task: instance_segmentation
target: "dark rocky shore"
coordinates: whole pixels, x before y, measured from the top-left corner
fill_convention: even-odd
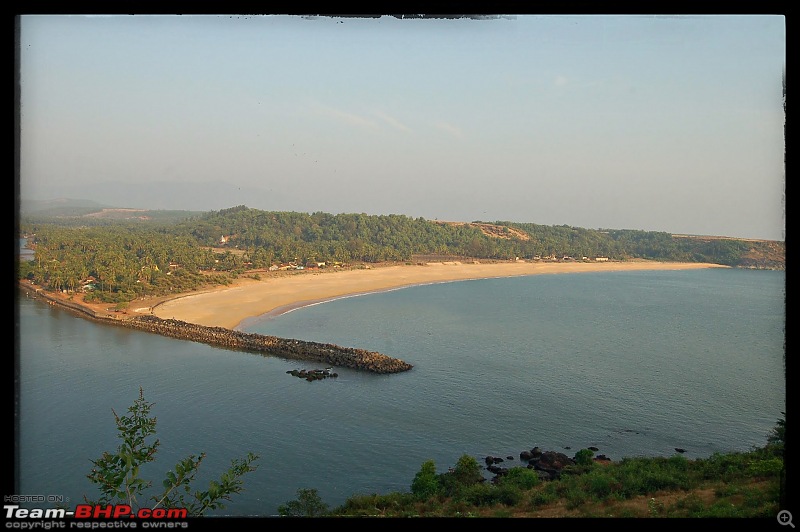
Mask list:
[[[541,480],[555,480],[560,478],[563,470],[567,467],[576,465],[579,461],[579,453],[572,457],[558,451],[543,451],[537,446],[529,450],[524,450],[518,454],[522,466],[534,470]],[[498,464],[514,460],[514,456],[509,455],[505,458],[489,455],[484,458],[486,470],[494,475],[490,482],[496,483],[509,472],[509,468]],[[598,463],[610,463],[611,459],[603,454],[595,455],[596,447],[589,447],[578,452],[589,453],[586,459]]]
[[[83,316],[102,323],[130,328],[180,339],[198,342],[234,350],[256,353],[291,359],[318,362],[331,366],[341,367],[381,374],[392,374],[411,370],[413,366],[401,360],[376,352],[355,348],[343,347],[337,345],[240,332],[220,327],[208,327],[172,319],[165,320],[152,315],[148,315],[120,318],[101,316],[90,310],[77,304],[56,298],[42,290],[31,290],[26,287],[22,287],[28,297],[36,297],[80,313]]]

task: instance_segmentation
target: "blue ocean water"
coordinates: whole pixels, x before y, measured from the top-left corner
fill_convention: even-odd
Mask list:
[[[295,361],[237,352],[94,323],[23,296],[19,300],[20,332],[19,484],[21,493],[62,494],[74,501],[97,494],[86,478],[91,460],[118,446],[111,409],[122,414],[143,388],[146,399],[153,402],[161,445],[156,462],[142,471],[160,483],[165,471],[186,455],[207,452],[199,481],[206,482],[248,451],[260,454],[259,469],[245,478],[245,489],[219,515],[273,515],[302,488],[315,488],[329,506],[341,505],[350,495],[407,491],[422,462],[432,459],[440,472],[455,464],[460,455],[518,457],[520,451],[537,446],[570,454],[591,445],[614,460],[629,456],[670,456],[680,447],[690,459],[763,445],[785,406],[784,338],[785,312],[785,272],[709,268],[705,270],[561,274],[442,283],[335,300],[248,324],[247,331],[377,350],[415,365],[411,372],[377,376],[336,367],[339,378],[308,382],[286,374],[291,369],[315,366]]]

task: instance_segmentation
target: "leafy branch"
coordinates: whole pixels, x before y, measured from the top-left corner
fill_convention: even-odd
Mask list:
[[[92,461],[93,466],[87,478],[99,488],[101,495],[95,502],[83,496],[88,504],[105,505],[123,503],[138,510],[142,498],[147,490],[152,487],[152,482],[140,478],[140,466],[154,461],[160,443],[158,439],[148,443],[148,439],[155,434],[157,419],[149,415],[153,405],[145,400],[143,391],[140,387],[139,397],[128,410],[128,415],[119,416],[112,408],[119,437],[122,442],[114,453],[104,452],[100,458]],[[258,469],[254,464],[259,457],[249,452],[245,458],[232,460],[231,465],[218,479],[210,482],[207,490],[192,490],[192,483],[206,455],[202,453],[198,455],[191,455],[177,463],[173,470],[168,471],[162,484],[163,491],[149,498],[153,503],[152,508],[185,508],[190,516],[203,516],[208,510],[224,509],[224,501],[230,501],[232,496],[243,491],[243,476]]]

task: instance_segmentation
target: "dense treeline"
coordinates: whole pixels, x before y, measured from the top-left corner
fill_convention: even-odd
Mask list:
[[[53,290],[77,290],[89,279],[94,280],[92,297],[105,301],[125,302],[144,295],[160,295],[188,290],[210,283],[226,283],[248,269],[267,268],[276,264],[317,262],[340,263],[411,261],[418,255],[434,255],[476,259],[506,260],[510,259],[591,260],[601,256],[613,260],[647,259],[669,261],[708,262],[740,267],[783,268],[783,243],[723,239],[679,238],[668,233],[631,230],[598,230],[508,222],[446,223],[398,215],[337,214],[262,211],[239,206],[172,221],[119,221],[87,226],[83,217],[71,221],[21,220],[21,233],[30,235],[35,248],[35,260],[20,265],[20,275]],[[490,234],[483,230],[491,226]]]
[[[24,230],[31,232],[35,253],[33,261],[20,263],[19,278],[27,278],[49,289],[74,291],[88,285],[92,289],[87,294],[86,301],[126,302],[145,295],[161,295],[184,292],[209,283],[228,284],[233,278],[225,270],[233,270],[241,261],[232,256],[223,256],[221,263],[209,249],[200,246],[194,238],[172,232],[164,228],[160,229],[126,224],[100,227],[66,227],[48,224],[23,225]]]
[[[466,255],[471,242],[486,242],[479,229],[469,226],[449,227],[420,218],[416,219],[400,215],[332,214],[317,212],[312,214],[293,212],[268,212],[242,207],[234,207],[178,226],[178,230],[184,230],[206,245],[214,245],[222,235],[232,235],[232,245],[247,250],[255,265],[261,257],[258,250],[265,250],[267,261],[305,261],[309,260],[353,262],[409,261],[414,254]],[[501,250],[487,247],[469,254],[486,258],[506,258],[510,255]]]

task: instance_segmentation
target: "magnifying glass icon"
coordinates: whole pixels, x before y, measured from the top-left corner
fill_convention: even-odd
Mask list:
[[[793,525],[792,520],[792,514],[786,510],[782,510],[777,514],[777,518],[778,522],[782,525],[788,525],[795,529],[794,523]]]

